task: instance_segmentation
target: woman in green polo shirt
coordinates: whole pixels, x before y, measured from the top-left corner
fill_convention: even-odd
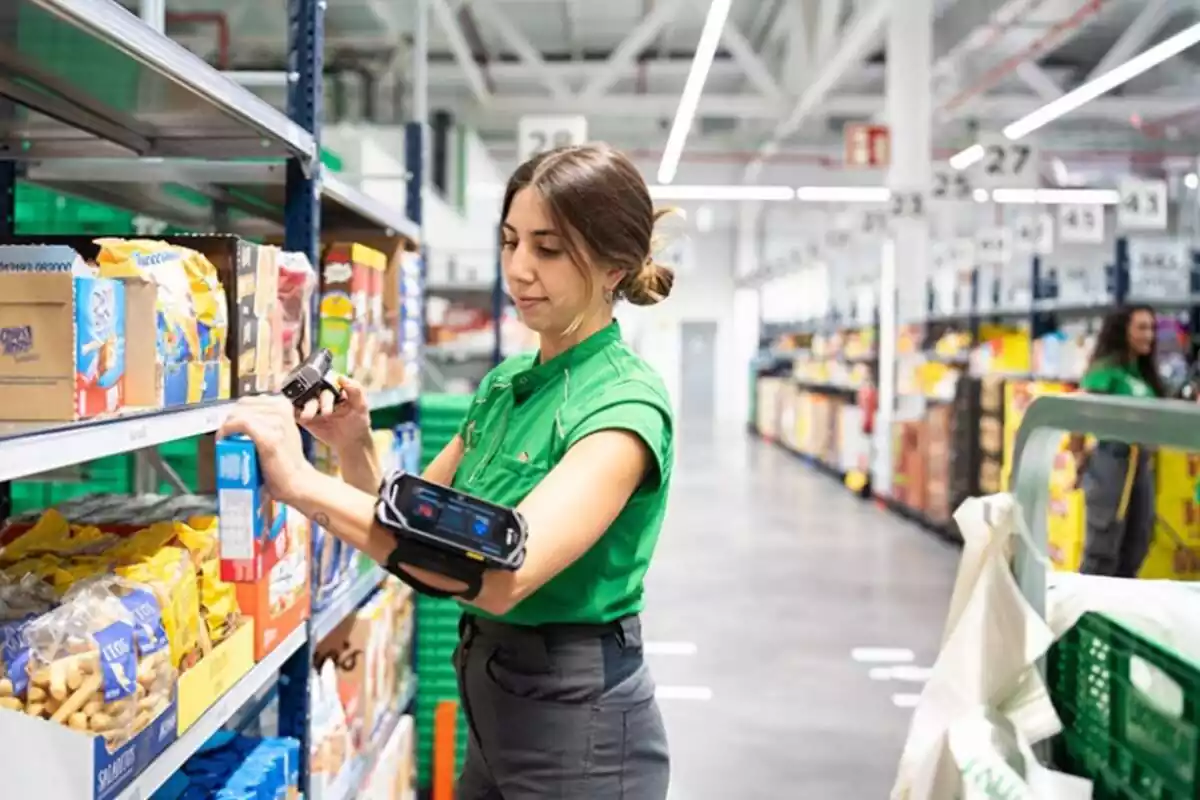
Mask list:
[[[1086,535],[1081,573],[1136,578],[1149,549],[1155,521],[1155,495],[1152,453],[1143,447],[1112,441],[1100,441],[1090,453],[1085,453],[1083,436],[1071,438],[1086,504]],[[1104,320],[1090,365],[1079,385],[1084,392],[1142,398],[1166,397],[1156,360],[1156,319],[1152,307],[1136,305],[1115,311]]]
[[[670,767],[665,732],[643,654],[639,615],[643,607],[643,581],[662,525],[672,471],[674,423],[671,405],[660,377],[624,343],[612,310],[619,299],[647,306],[668,296],[674,275],[651,258],[656,213],[643,178],[624,156],[602,145],[559,149],[536,157],[518,168],[506,186],[500,234],[504,280],[522,321],[540,336],[539,352],[511,357],[486,375],[458,434],[430,465],[423,476],[520,511],[529,528],[526,561],[516,572],[487,571],[478,595],[466,602],[455,666],[470,731],[467,759],[456,790],[459,800],[531,800],[549,798],[664,800]],[[302,412],[299,420],[336,449],[347,484],[319,474],[304,460],[291,408],[279,398],[242,400],[221,430],[254,438],[272,493],[383,564],[394,549],[393,536],[375,524],[374,512],[379,475],[370,451],[365,402],[353,384],[336,410],[330,396]],[[445,576],[405,566],[400,571],[435,590],[461,592],[465,586]]]

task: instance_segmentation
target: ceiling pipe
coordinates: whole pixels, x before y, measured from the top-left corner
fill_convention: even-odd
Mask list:
[[[165,19],[166,25],[179,24],[212,25],[216,28],[217,42],[217,49],[215,65],[218,69],[225,70],[230,69],[231,38],[229,25],[225,13],[213,11],[179,12],[166,11]]]
[[[1015,71],[1021,64],[1052,51],[1060,38],[1066,34],[1079,28],[1097,14],[1104,4],[1104,0],[1088,0],[1069,16],[1054,23],[1046,32],[1027,47],[988,70],[977,82],[960,91],[938,109],[939,113],[952,112],[972,98],[985,92]],[[1016,23],[1015,19],[1010,23],[1009,27]]]
[[[468,42],[473,56],[479,64],[489,94],[496,95],[495,81],[489,70],[490,57],[482,37],[474,15],[468,4],[464,3],[458,13],[459,23]]]

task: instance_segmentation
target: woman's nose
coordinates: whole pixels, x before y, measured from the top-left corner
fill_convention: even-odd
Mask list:
[[[504,269],[510,281],[522,283],[531,283],[535,277],[534,260],[532,256],[523,245],[519,245],[513,252],[505,265]]]

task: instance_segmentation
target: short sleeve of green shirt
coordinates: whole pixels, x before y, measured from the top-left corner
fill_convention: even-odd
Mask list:
[[[643,441],[652,457],[654,469],[653,474],[648,474],[643,489],[656,489],[670,473],[673,434],[670,410],[666,402],[648,383],[635,379],[628,379],[608,388],[594,400],[581,408],[577,419],[566,432],[565,443],[567,449],[591,434],[605,430],[621,430],[633,433]]]
[[[1112,392],[1114,382],[1113,367],[1104,365],[1097,365],[1088,369],[1080,383],[1080,388],[1086,392],[1098,394],[1107,394]]]

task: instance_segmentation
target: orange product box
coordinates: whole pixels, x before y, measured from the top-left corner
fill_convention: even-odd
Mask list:
[[[236,584],[237,600],[244,615],[254,620],[254,659],[259,662],[271,652],[294,630],[304,624],[309,617],[311,604],[310,573],[311,523],[294,510],[283,506],[287,548],[261,578],[253,582]]]

